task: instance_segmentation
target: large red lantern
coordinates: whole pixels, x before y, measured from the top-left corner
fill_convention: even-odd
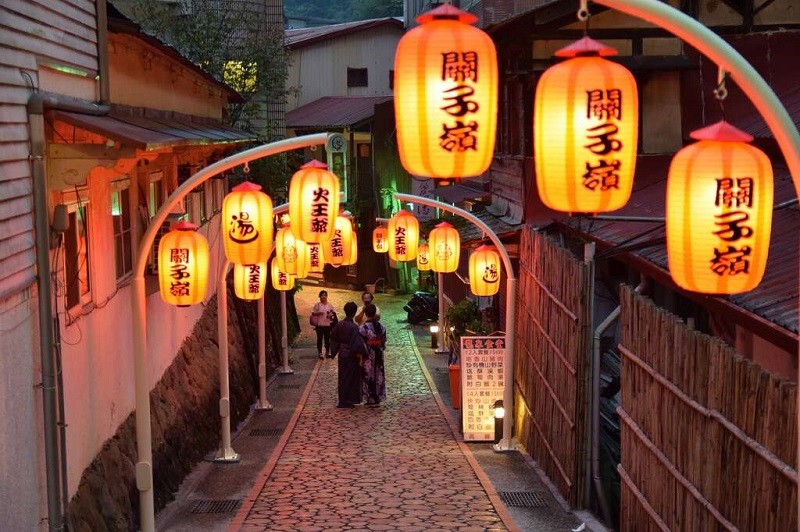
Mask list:
[[[349,264],[352,257],[352,248],[354,244],[354,233],[350,219],[342,215],[338,215],[335,221],[335,228],[332,237],[323,243],[323,252],[325,262],[333,267],[337,267]]]
[[[761,151],[747,143],[753,140],[750,135],[723,121],[690,134],[697,142],[685,147],[675,155],[670,166],[667,189],[667,246],[669,270],[676,284],[690,291],[714,294],[732,294],[749,291],[759,284],[764,274],[770,242],[773,198],[773,175],[770,159]]]
[[[373,231],[373,250],[377,253],[384,253],[388,252],[389,247],[388,234],[388,230],[386,226],[377,226]]]
[[[207,240],[203,235],[196,232],[197,226],[188,222],[184,221],[175,225],[172,230],[160,239],[158,249],[158,268],[160,293],[163,300],[169,304],[182,307],[202,302],[205,297],[207,285],[209,262],[209,256]]]
[[[416,259],[417,269],[420,271],[431,271],[431,262],[429,249],[429,245],[426,243],[420,243],[417,249],[417,255]]]
[[[441,222],[430,232],[428,243],[430,249],[431,261],[431,269],[436,272],[445,273],[455,272],[458,268],[460,256],[460,236],[457,230],[450,224],[446,222]]]
[[[305,271],[307,275],[309,268],[309,255],[306,243],[296,237],[289,227],[283,227],[277,232],[275,240],[275,248],[277,264],[280,269],[288,274],[300,277],[299,272]]]
[[[271,277],[273,288],[280,291],[288,291],[295,287],[295,276],[288,274],[280,269],[277,264],[276,258],[273,258],[270,264],[271,270]]]
[[[596,213],[616,210],[625,205],[632,189],[638,142],[638,93],[634,77],[625,67],[602,58],[617,54],[616,50],[592,39],[584,38],[556,52],[556,56],[570,59],[547,69],[541,76],[536,87],[534,118],[534,157],[538,192],[545,206],[558,211]]]
[[[416,256],[419,237],[419,224],[416,218],[409,212],[404,210],[400,210],[388,221],[389,255],[390,259],[396,261],[407,261],[414,260]]]
[[[233,264],[233,282],[235,295],[239,298],[248,301],[260,299],[264,293],[268,276],[266,263],[258,263],[260,264],[247,265]]]
[[[245,182],[235,187],[224,199],[222,206],[222,225],[224,249],[227,259],[233,263],[244,264],[254,264],[267,261],[271,250],[273,235],[273,206],[271,198],[261,190],[259,185],[249,182]]]
[[[470,289],[475,296],[490,296],[494,295],[499,291],[500,269],[500,258],[498,253],[492,248],[485,245],[481,245],[470,255],[469,262],[469,275]]]
[[[333,232],[335,218],[339,211],[340,194],[339,178],[327,169],[327,165],[316,160],[312,160],[304,165],[292,176],[289,191],[289,215],[291,222],[291,229],[297,238],[308,243],[317,243],[330,237]]]
[[[409,173],[420,176],[451,178],[477,176],[487,170],[493,156],[496,130],[498,72],[496,52],[492,39],[481,30],[471,25],[478,20],[475,16],[446,4],[418,16],[419,26],[407,32],[399,41],[395,58],[395,84],[394,88],[398,146],[402,164]]]

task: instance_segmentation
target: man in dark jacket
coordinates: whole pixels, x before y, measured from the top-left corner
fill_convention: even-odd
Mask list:
[[[349,302],[344,305],[345,318],[336,325],[331,332],[330,340],[331,350],[334,356],[338,355],[338,408],[352,408],[361,401],[361,358],[367,351],[365,343],[353,318],[357,311],[357,305],[353,302]]]

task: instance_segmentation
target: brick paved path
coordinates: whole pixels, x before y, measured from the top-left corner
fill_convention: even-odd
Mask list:
[[[304,408],[280,456],[254,500],[247,501],[231,527],[246,530],[327,530],[463,530],[507,530],[460,447],[434,398],[420,366],[408,331],[398,331],[390,337],[385,356],[387,380],[387,402],[378,408],[335,409],[337,372],[335,360],[320,363]]]

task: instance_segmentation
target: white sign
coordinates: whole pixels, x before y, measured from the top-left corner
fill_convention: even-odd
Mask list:
[[[494,401],[503,400],[505,372],[504,366],[506,343],[506,338],[501,336],[483,337],[472,337],[462,336],[460,358],[461,359],[462,427],[464,441],[494,441]]]
[[[430,199],[435,199],[434,190],[434,180],[429,178],[422,178],[412,177],[412,195]],[[428,221],[436,217],[436,209],[426,205],[414,204],[414,214],[419,222],[423,222]]]

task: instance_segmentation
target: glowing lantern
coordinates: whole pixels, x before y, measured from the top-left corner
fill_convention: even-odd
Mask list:
[[[338,215],[335,221],[335,227],[333,236],[323,244],[324,261],[334,267],[338,267],[350,262],[352,252],[351,248],[354,242],[354,235],[352,225],[348,217]]]
[[[421,25],[410,30],[399,40],[395,60],[395,112],[399,153],[404,167],[409,173],[420,176],[449,178],[477,176],[487,170],[493,156],[496,130],[498,72],[496,52],[492,39],[480,29],[471,26],[478,18],[450,5],[442,5],[416,18]]]
[[[325,263],[323,252],[323,244],[319,243],[308,243],[309,260],[309,272],[314,272],[316,273],[323,272]]]
[[[544,204],[557,211],[597,213],[616,210],[626,205],[632,188],[637,150],[638,128],[638,93],[634,76],[622,66],[602,58],[618,53],[614,49],[589,38],[584,38],[556,52],[556,56],[570,58],[546,70],[538,81],[535,98],[534,123],[534,154],[537,188]]]
[[[237,297],[244,300],[258,300],[263,296],[266,286],[268,276],[267,271],[267,262],[250,265],[233,264],[233,279],[234,291]]]
[[[733,294],[748,291],[756,287],[763,277],[770,243],[773,197],[773,173],[769,158],[760,150],[748,144],[753,137],[723,121],[691,133],[691,137],[699,141],[680,150],[674,157],[670,166],[667,188],[667,246],[669,270],[676,284],[690,291],[717,294]]]
[[[460,255],[460,236],[457,230],[453,226],[446,222],[442,222],[435,227],[430,233],[428,241],[431,257],[431,269],[436,272],[447,273],[456,271],[458,267]]]
[[[349,253],[345,259],[342,265],[344,266],[348,266],[356,264],[358,257],[358,242],[357,233],[352,224],[352,220],[348,218],[348,222],[350,223],[351,227],[351,242],[349,248]]]
[[[158,267],[160,295],[166,303],[182,307],[201,302],[205,298],[209,263],[209,256],[207,240],[203,235],[196,232],[197,226],[188,222],[183,221],[174,226],[171,231],[161,238],[158,248]]]
[[[271,198],[266,194],[262,192],[259,185],[249,182],[245,182],[235,187],[224,199],[222,206],[222,224],[224,248],[227,259],[233,263],[244,264],[254,264],[267,261],[271,250],[273,234],[273,206]]]
[[[390,219],[388,224],[389,248],[389,256],[391,260],[398,261],[407,261],[414,260],[416,256],[419,237],[419,225],[417,220],[409,211],[401,210]]]
[[[420,271],[431,271],[431,263],[429,249],[429,245],[426,243],[420,243],[417,249],[417,258],[416,256],[417,269]]]
[[[271,262],[271,276],[273,288],[280,291],[288,291],[295,287],[295,277],[284,272],[279,268],[276,262],[276,258],[273,258]]]
[[[500,258],[498,253],[493,249],[485,245],[481,245],[470,255],[469,262],[469,273],[470,289],[475,296],[491,296],[495,294],[499,291],[500,270]]]
[[[301,240],[296,238],[289,227],[283,227],[277,232],[275,240],[275,247],[277,264],[281,270],[291,275],[298,276],[298,272],[303,271],[308,272],[309,268],[308,263],[310,259],[306,243]]]
[[[297,238],[308,243],[318,243],[325,239],[330,238],[333,232],[335,218],[339,211],[340,194],[338,177],[333,173],[327,170],[327,165],[318,161],[313,160],[301,167],[292,177],[289,190],[289,216],[292,221],[291,229]]]
[[[389,248],[388,235],[388,230],[386,226],[377,226],[373,232],[373,250],[378,253],[384,253],[388,252]]]

